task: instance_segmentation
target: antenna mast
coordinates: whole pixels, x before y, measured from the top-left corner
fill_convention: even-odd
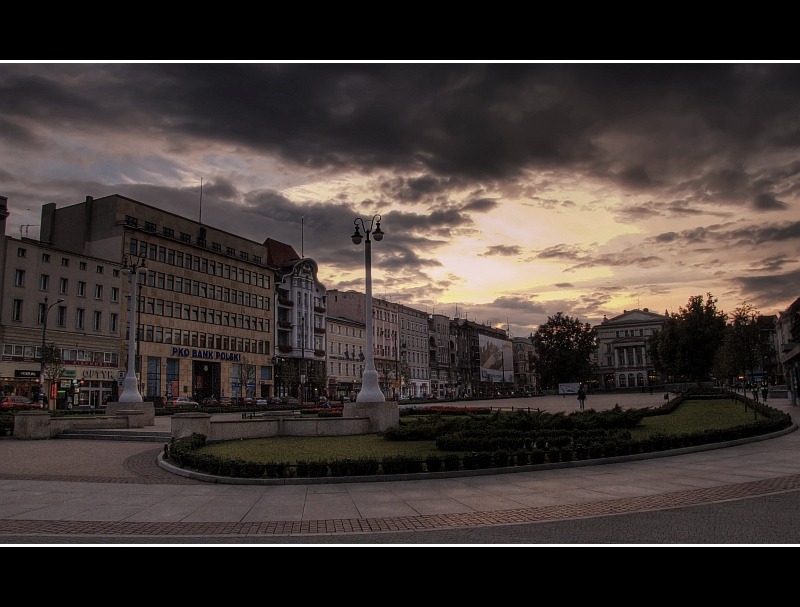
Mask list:
[[[199,223],[203,224],[202,223],[202,192],[203,180],[201,177],[200,192],[200,198],[199,219]]]
[[[304,258],[304,215],[301,215],[301,258]]]

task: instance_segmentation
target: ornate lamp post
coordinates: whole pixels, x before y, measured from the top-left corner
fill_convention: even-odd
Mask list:
[[[42,409],[44,406],[44,379],[45,363],[46,335],[49,311],[58,304],[63,302],[63,299],[59,299],[52,304],[48,305],[48,297],[45,296],[43,307],[43,323],[41,347],[40,366],[40,371],[39,378],[40,382],[39,397],[39,405]]]
[[[371,244],[370,233],[376,241],[382,241],[384,234],[380,227],[381,215],[377,214],[366,224],[361,217],[354,219],[355,231],[351,238],[354,244],[359,245],[364,239],[359,229],[359,223],[366,237],[365,242],[366,299],[365,323],[366,335],[366,359],[362,382],[362,387],[355,402],[362,403],[372,403],[385,402],[385,397],[378,384],[378,375],[374,361],[373,334],[372,286],[371,273]]]
[[[123,269],[128,271],[130,276],[129,330],[128,357],[126,374],[123,381],[122,392],[118,400],[119,403],[142,403],[143,399],[139,390],[135,367],[136,355],[136,345],[138,329],[136,314],[137,308],[136,301],[136,278],[140,269],[146,269],[145,258],[141,257],[138,262],[130,259],[126,255],[123,260]]]

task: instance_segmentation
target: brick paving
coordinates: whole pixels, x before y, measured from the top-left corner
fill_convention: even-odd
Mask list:
[[[330,518],[291,520],[182,522],[178,521],[59,520],[59,515],[52,515],[54,520],[27,519],[23,516],[0,519],[0,543],[13,543],[15,538],[59,538],[62,542],[79,543],[83,538],[120,543],[133,543],[137,540],[155,542],[181,538],[193,541],[223,542],[227,539],[249,538],[255,541],[268,538],[312,537],[392,533],[410,531],[447,530],[559,521],[667,510],[777,494],[800,490],[800,474],[780,474],[795,470],[777,467],[773,477],[745,482],[730,482],[722,485],[611,499],[601,499],[555,505],[409,516]],[[159,485],[210,486],[215,484],[173,474],[157,465],[163,446],[133,449],[99,441],[92,445],[70,446],[69,452],[74,454],[75,460],[66,465],[58,459],[59,452],[50,453],[45,443],[37,441],[42,459],[39,466],[23,465],[19,470],[12,465],[0,467],[0,481],[37,481],[126,485]],[[99,457],[94,464],[77,465],[89,459],[78,451],[82,449],[105,449],[116,454],[118,459]],[[800,448],[800,439],[792,439],[776,449],[792,454]],[[665,468],[670,468],[671,457],[664,457]]]

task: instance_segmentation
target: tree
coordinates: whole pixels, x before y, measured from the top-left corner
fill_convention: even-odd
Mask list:
[[[239,370],[240,396],[242,397],[255,398],[256,367],[248,356],[242,355],[240,359]]]
[[[732,313],[732,321],[730,325],[728,345],[731,351],[730,356],[737,375],[741,374],[748,382],[748,377],[752,377],[754,371],[762,366],[762,361],[770,354],[770,345],[765,335],[761,329],[760,312],[752,305],[745,302]]]
[[[673,379],[684,378],[700,383],[709,377],[714,364],[715,356],[724,339],[727,316],[716,308],[717,299],[708,293],[705,300],[700,295],[690,297],[686,308],[681,308],[666,321],[661,330],[654,333],[650,340],[650,348],[656,370],[671,375]]]
[[[46,346],[43,353],[44,369],[44,375],[50,386],[52,386],[54,382],[59,380],[64,370],[64,363],[61,354],[61,349],[51,343]],[[45,395],[49,396],[49,392],[45,392]],[[40,388],[44,391],[44,385]]]
[[[577,319],[559,312],[554,316],[550,316],[547,321],[539,327],[532,337],[535,352],[534,361],[536,372],[544,388],[555,388],[560,382],[588,382],[593,376],[591,357],[597,346],[597,331],[588,323],[582,323]]]

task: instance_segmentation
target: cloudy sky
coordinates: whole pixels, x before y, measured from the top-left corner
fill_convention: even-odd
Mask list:
[[[525,336],[558,311],[593,324],[635,308],[677,313],[694,296],[712,294],[726,313],[747,302],[766,315],[784,311],[800,294],[800,63],[319,63],[297,62],[265,63],[8,63],[0,64],[0,194],[9,198],[8,235],[38,238],[41,205],[52,202],[61,207],[117,193],[255,240],[278,239],[319,263],[321,281],[329,288],[364,290],[364,247],[351,244],[355,218],[382,214],[383,242],[373,244],[373,295],[417,308],[509,328],[513,336]]]

